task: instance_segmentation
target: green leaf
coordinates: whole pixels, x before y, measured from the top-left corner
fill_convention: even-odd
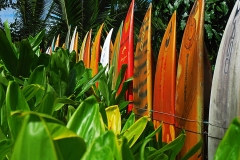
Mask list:
[[[187,152],[185,156],[184,154],[184,157],[180,160],[187,160],[191,157],[200,149],[201,149],[203,142],[202,138],[200,141]]]
[[[154,139],[150,138],[147,138],[149,139],[146,139],[143,143],[141,147],[140,154],[140,159],[143,160],[147,159],[147,156],[145,154],[145,148],[148,142]]]
[[[67,128],[71,129],[73,131],[78,135],[84,139],[88,146],[99,136],[104,132],[104,124],[101,115],[99,111],[99,105],[97,101],[94,96],[90,96],[83,101],[76,110],[73,115],[69,121],[67,125]]]
[[[16,56],[15,55],[13,48],[12,49],[11,45],[6,36],[2,30],[0,30],[0,42],[1,40],[0,46],[1,50],[0,48],[0,57],[3,62],[4,63],[7,70],[14,76],[16,76],[17,72],[16,67],[17,69],[18,60]]]
[[[122,101],[124,102],[120,102],[119,105],[119,110],[122,111],[125,109],[126,109],[127,105],[128,107],[129,101]]]
[[[98,84],[98,88],[100,92],[103,97],[104,101],[108,107],[109,105],[110,107],[110,98],[109,93],[110,93],[107,82],[107,78],[106,75],[103,74],[101,78],[99,79]]]
[[[44,90],[38,90],[35,97],[36,97],[35,106],[39,104],[41,101],[43,97],[45,92],[46,82],[46,71],[44,66],[43,65],[39,65],[41,66],[36,67],[32,73],[31,74],[28,80],[28,84],[37,84],[44,87]]]
[[[132,153],[129,147],[127,139],[124,137],[122,137],[121,152],[122,150],[122,159],[125,160],[125,159],[130,160],[134,160],[133,154]]]
[[[68,105],[67,119],[67,121],[69,121],[76,109],[72,106],[70,105]]]
[[[215,160],[221,160],[219,159],[230,160],[239,159],[240,155],[240,136],[240,122],[238,118],[234,118],[231,123],[224,136],[221,142],[220,142],[215,154],[214,159]]]
[[[177,152],[179,152],[183,145],[186,137],[185,132],[184,134],[180,134],[177,138],[163,147],[158,150],[147,158],[150,160],[155,159],[158,155],[168,150],[173,150],[173,152],[176,148],[177,151],[172,154],[170,158],[171,159],[175,159],[176,153]]]
[[[60,151],[61,155],[62,155],[63,159],[78,160],[82,158],[82,157],[86,151],[86,144],[83,139],[70,130],[65,127],[65,126],[53,123],[47,123],[47,126],[51,135],[53,140],[54,140],[55,144]]]
[[[55,111],[56,111],[60,110],[63,106],[67,104],[70,105],[76,106],[80,104],[76,101],[74,101],[69,98],[57,98],[55,103],[54,110]]]
[[[5,140],[1,140],[0,143],[0,159],[3,160],[6,155],[10,153],[11,153],[13,147],[13,143],[14,144],[12,140],[8,139],[3,139]]]
[[[23,39],[20,44],[19,55],[19,59],[17,67],[17,74],[18,76],[29,77],[34,58],[34,54],[30,45],[29,41],[25,39]]]
[[[130,144],[129,143],[130,147],[131,148],[140,136],[144,130],[147,124],[148,120],[148,118],[146,117],[142,117],[138,120],[130,127],[124,132],[123,136],[125,136]]]
[[[116,83],[115,89],[117,92],[124,78],[127,68],[127,64],[123,64],[120,70]]]
[[[101,77],[105,72],[107,66],[105,67],[101,70],[92,78],[86,83],[83,85],[82,90],[79,94],[78,96],[80,96],[85,93],[88,89],[98,81],[99,81],[99,80]]]
[[[120,92],[115,101],[116,104],[119,104],[120,102],[124,97],[126,93],[126,91],[127,91],[130,84],[131,81],[132,83],[133,79],[134,78],[130,78],[126,80],[123,84],[123,86]]]
[[[10,44],[12,43],[11,32],[9,27],[8,20],[4,22],[4,27],[6,35],[7,38]]]
[[[57,97],[55,90],[49,85],[47,85],[47,91],[43,98],[43,99],[39,105],[38,112],[43,113],[50,115],[52,115],[54,110],[55,105],[55,101]]]
[[[43,38],[44,38],[45,34],[45,30],[42,30],[42,31],[38,33],[35,37],[29,37],[28,39],[32,48],[32,49],[35,53],[37,49],[38,50]]]
[[[32,67],[34,67],[34,70],[37,66],[41,65],[45,65],[43,66],[46,67],[49,65],[50,61],[50,55],[49,54],[41,53],[39,57],[38,56],[36,64]]]
[[[59,157],[50,133],[44,120],[36,115],[34,114],[28,114],[30,115],[26,115],[24,119],[24,123],[20,132],[18,138],[15,143],[11,159],[13,160],[18,159],[32,160],[33,159],[37,160],[44,159],[48,159],[55,160],[62,159],[62,157]]]
[[[6,97],[5,98],[6,93],[5,95],[5,90],[3,88],[2,84],[0,84],[0,108],[2,108],[4,102]]]
[[[80,95],[79,94],[84,84],[88,82],[92,77],[92,70],[90,68],[86,68],[83,74],[81,79],[77,81],[77,82],[76,86],[74,90],[76,93],[76,95]]]
[[[69,58],[67,54],[67,51],[61,48],[59,48],[58,47],[57,52],[53,52],[51,56],[50,67],[50,75],[49,82],[55,90],[60,98],[64,96],[66,94],[68,81],[69,79],[69,73],[70,69],[69,62]]]
[[[108,131],[107,131],[103,134],[97,138],[95,140],[82,159],[85,160],[94,160],[92,159],[101,160],[121,160],[121,156],[116,135],[110,130]]]
[[[134,124],[135,120],[135,116],[134,112],[131,112],[131,113],[124,126],[121,131],[121,133],[124,133],[128,128]]]
[[[69,77],[68,91],[68,95],[72,94],[73,93],[75,88],[76,88],[78,81],[80,81],[85,71],[85,67],[83,61],[80,61],[74,65],[70,72]]]
[[[69,52],[69,62],[70,68],[74,68],[73,67],[76,63],[76,53],[74,49],[70,54]]]
[[[9,81],[9,85],[7,89],[6,96],[6,105],[8,113],[8,118],[9,128],[10,128],[13,139],[14,140],[16,140],[17,136],[20,131],[22,124],[22,119],[18,117],[14,117],[10,116],[10,113],[17,110],[26,111],[30,111],[29,107],[26,100],[25,99],[18,85],[15,81],[11,81],[10,83]]]
[[[26,100],[27,101],[28,101],[32,98],[36,96],[39,90],[40,90],[44,91],[44,87],[37,84],[32,84],[28,85],[22,89],[22,92]]]

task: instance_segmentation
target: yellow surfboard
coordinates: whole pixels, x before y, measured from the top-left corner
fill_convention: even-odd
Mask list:
[[[148,116],[150,120],[151,114],[150,110],[152,110],[152,63],[151,42],[151,19],[152,5],[151,3],[146,13],[143,21],[142,24],[138,38],[136,49],[134,56],[134,69],[133,90],[133,110],[137,117]]]

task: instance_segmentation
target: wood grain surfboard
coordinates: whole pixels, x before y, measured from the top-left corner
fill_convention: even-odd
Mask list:
[[[118,72],[120,71],[121,67],[123,64],[127,64],[128,66],[124,80],[128,80],[127,79],[132,77],[133,75],[133,64],[134,50],[133,52],[134,40],[133,30],[134,24],[133,26],[134,20],[133,22],[134,16],[133,18],[134,12],[134,0],[132,0],[126,17],[124,23],[123,27],[121,40],[120,45],[119,55],[118,62]],[[126,99],[131,102],[130,103],[128,106],[128,111],[132,110],[132,103],[131,103],[133,99],[132,87],[132,83],[131,82],[129,89],[126,94]],[[121,85],[119,90],[121,90],[122,85]]]
[[[152,103],[152,63],[151,42],[151,19],[152,5],[150,2],[150,5],[146,13],[143,21],[140,30],[136,46],[136,50],[134,56],[134,69],[133,90],[133,110],[136,115],[137,118],[144,116],[148,116],[150,119],[151,117]]]
[[[92,48],[91,58],[90,63],[91,61],[90,66],[91,70],[92,68],[92,76],[95,76],[98,72],[98,65],[100,58],[100,43],[101,37],[103,26],[105,24],[102,24],[99,29],[95,37],[95,38]]]
[[[158,56],[154,85],[154,90],[153,111],[154,109],[153,116],[153,120],[157,120],[153,123],[155,123],[155,128],[158,128],[159,124],[155,122],[163,122],[162,127],[162,142],[168,143],[175,139],[175,126],[174,128],[175,120],[174,116],[175,112],[175,103],[176,81],[176,10],[172,16],[169,22],[167,27],[161,44],[160,49]]]
[[[185,143],[183,147],[178,156],[178,159],[182,157],[195,145],[204,137],[202,136],[203,130],[203,125],[201,122],[203,121],[204,95],[203,97],[204,87],[204,40],[204,0],[196,0],[193,6],[188,19],[185,29],[182,41],[178,63],[177,75],[176,82],[176,87],[175,116],[176,136],[180,133],[183,128],[186,132],[186,138]],[[193,160],[202,159],[202,148],[190,158]]]
[[[111,60],[113,61],[109,63],[114,67],[113,71],[114,69],[113,74],[113,78],[112,89],[114,89],[116,84],[118,73],[118,60],[119,56],[120,44],[122,32],[123,24],[123,22],[122,22],[119,28],[114,42],[113,49],[113,58]]]
[[[90,68],[90,63],[91,55],[90,51],[91,49],[91,40],[92,28],[89,32],[89,33],[87,37],[87,41],[86,42],[84,51],[83,56],[83,61],[84,63],[86,68]]]
[[[112,66],[113,59],[114,51],[113,52],[114,45],[112,40],[110,43],[110,53],[109,62],[109,66]]]
[[[233,118],[240,116],[240,69],[240,28],[239,30],[240,22],[240,1],[237,0],[227,23],[221,42],[219,49],[217,58],[215,68],[212,85],[210,101],[209,119],[208,138],[208,155],[209,159],[213,159],[217,147],[219,143],[226,131]]]

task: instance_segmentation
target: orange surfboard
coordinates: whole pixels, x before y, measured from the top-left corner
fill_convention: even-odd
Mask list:
[[[91,29],[88,34],[86,43],[83,55],[83,61],[84,63],[86,68],[90,68],[90,64],[91,52],[90,54],[91,46],[91,39],[92,29]]]
[[[134,0],[132,0],[126,18],[124,22],[124,26],[123,27],[121,40],[119,53],[118,64],[118,72],[120,71],[121,67],[123,64],[127,64],[128,66],[124,80],[126,80],[129,78],[133,77],[133,61],[134,54],[133,49],[134,43],[133,26],[133,22],[134,16],[133,18],[134,12]],[[129,89],[126,94],[126,98],[128,101],[132,102],[133,98],[132,88],[132,84],[131,82]],[[132,104],[130,103],[128,106],[128,111],[131,111],[132,109]],[[120,89],[121,91],[121,87],[120,85]]]
[[[91,61],[90,66],[91,70],[92,68],[92,76],[95,76],[98,72],[98,65],[100,57],[100,45],[101,35],[103,27],[104,24],[102,24],[99,29],[96,36],[95,37],[95,38],[92,48],[91,58],[90,63]]]
[[[137,117],[138,118],[144,116],[148,116],[149,118],[151,117],[152,103],[152,63],[151,42],[151,19],[152,5],[151,3],[146,13],[140,30],[136,47],[136,50],[134,56],[134,69],[133,90],[133,110]]]
[[[204,37],[204,0],[196,0],[192,9],[189,16],[184,33],[181,46],[178,64],[176,84],[176,108],[175,112],[176,118],[175,117],[176,132],[177,136],[180,132],[182,127],[186,132],[186,140],[184,145],[181,151],[178,156],[180,158],[184,156],[190,149],[202,139],[203,127],[202,120],[203,122],[203,117],[204,99],[203,95],[204,87]],[[202,159],[202,148],[190,158],[194,160],[198,159]]]
[[[159,123],[163,121],[162,128],[162,142],[168,143],[175,139],[175,130],[174,126],[175,122],[174,118],[175,110],[175,103],[176,81],[176,10],[173,14],[165,32],[160,48],[156,69],[155,79],[154,84],[154,93],[153,108],[154,112],[153,113],[153,117],[155,128],[158,128]]]
[[[76,62],[80,61],[78,59],[79,55],[78,54],[78,33],[77,31],[75,38],[74,45],[74,49],[76,53]]]

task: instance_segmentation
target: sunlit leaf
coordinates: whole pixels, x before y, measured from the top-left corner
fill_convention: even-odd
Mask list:
[[[103,134],[95,139],[95,140],[82,159],[85,160],[94,160],[92,159],[101,160],[121,160],[120,148],[119,147],[116,135],[110,130],[108,131],[107,131]]]
[[[113,131],[116,135],[120,134],[121,128],[121,117],[119,109],[117,105],[115,105],[113,106],[108,107],[107,106],[106,111],[108,122],[108,129]]]
[[[235,160],[239,159],[240,155],[240,136],[240,122],[238,118],[234,118],[225,134],[216,151],[214,158],[214,160],[222,160],[220,159],[229,160]]]
[[[128,142],[132,142],[129,144],[131,148],[140,136],[144,130],[147,124],[148,120],[148,118],[146,117],[141,117],[140,119],[136,121],[133,125],[126,130],[123,135],[124,136],[127,138]]]
[[[98,137],[104,132],[104,124],[101,115],[99,111],[99,105],[97,101],[94,96],[90,96],[81,103],[76,110],[70,119],[67,125],[67,128],[71,129],[73,131],[78,135],[84,139],[88,146]]]

